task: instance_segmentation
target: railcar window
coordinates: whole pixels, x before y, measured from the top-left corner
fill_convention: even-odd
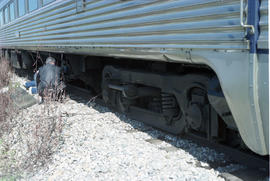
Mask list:
[[[43,5],[47,5],[49,3],[55,1],[53,0],[43,0]]]
[[[19,15],[20,17],[24,15],[25,15],[26,12],[25,7],[25,1],[23,0],[18,0],[18,5],[19,9],[18,7],[19,11]]]
[[[4,15],[5,19],[4,17],[5,20],[5,24],[9,22],[8,8],[9,7],[5,7],[4,11]]]
[[[15,19],[15,9],[14,2],[12,2],[9,7],[10,9],[10,19],[11,21]]]
[[[28,0],[29,10],[30,12],[37,9],[38,7],[38,0]]]
[[[3,17],[2,13],[3,13],[1,9],[0,14],[0,26],[4,25],[3,24]]]

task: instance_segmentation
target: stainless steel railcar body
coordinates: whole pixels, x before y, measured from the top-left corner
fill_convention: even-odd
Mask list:
[[[12,10],[13,6],[5,12],[6,5],[13,1],[3,0],[0,5],[1,11],[0,46],[5,49],[27,50],[82,54],[89,55],[98,55],[116,57],[127,57],[137,59],[145,59],[170,62],[180,62],[192,64],[205,64],[212,68],[218,77],[224,94],[242,138],[248,147],[255,152],[262,155],[269,155],[269,116],[268,93],[269,89],[268,80],[268,56],[269,52],[268,41],[268,0],[250,0],[243,2],[242,10],[240,0],[179,0],[169,1],[147,0],[132,0],[128,1],[114,0],[57,0],[42,6],[42,0],[38,1],[38,9],[31,12],[27,13],[19,18],[18,2],[14,0],[15,15],[8,15]],[[250,27],[243,27],[247,24],[251,25],[255,28],[253,34]],[[243,20],[239,19],[243,14]]]

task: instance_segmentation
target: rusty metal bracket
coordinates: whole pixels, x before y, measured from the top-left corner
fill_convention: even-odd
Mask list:
[[[85,9],[86,4],[86,0],[76,0],[76,13],[80,13],[84,11]]]

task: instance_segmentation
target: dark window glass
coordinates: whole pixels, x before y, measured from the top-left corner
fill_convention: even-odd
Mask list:
[[[12,2],[9,7],[10,7],[10,19],[11,21],[15,19],[15,11],[14,2]]]
[[[28,0],[29,8],[29,10],[30,12],[37,9],[38,7],[38,0]]]
[[[43,5],[45,5],[55,0],[43,0]]]
[[[19,9],[18,7],[19,11],[19,15],[20,17],[26,14],[24,13],[26,12],[25,9],[25,4],[24,0],[18,0],[18,5]]]
[[[2,9],[0,12],[0,26],[4,25],[3,24],[3,20]]]
[[[5,23],[8,23],[9,21],[8,11],[8,7],[7,6],[4,10],[5,18]]]

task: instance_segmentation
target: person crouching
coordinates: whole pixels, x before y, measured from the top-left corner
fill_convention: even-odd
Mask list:
[[[55,100],[59,100],[60,96],[62,96],[63,92],[65,87],[64,82],[61,81],[61,71],[60,67],[56,66],[55,63],[56,62],[54,58],[52,57],[48,57],[46,60],[46,64],[41,67],[37,76],[37,84],[38,92],[41,97],[41,99],[40,103],[44,102],[44,98],[47,98]]]

